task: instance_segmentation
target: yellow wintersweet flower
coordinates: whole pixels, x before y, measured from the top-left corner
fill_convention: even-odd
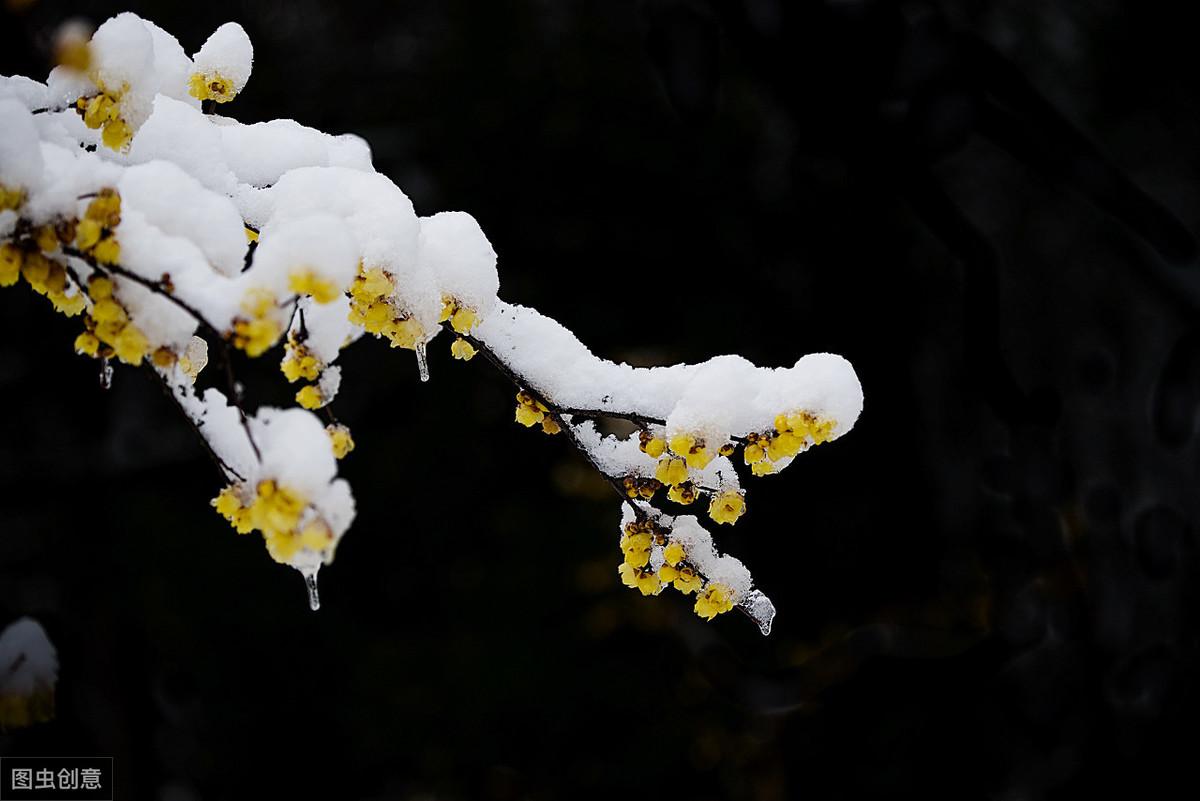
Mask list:
[[[254,527],[268,535],[282,533],[292,533],[297,526],[306,504],[305,498],[286,487],[279,485],[274,480],[264,480],[257,485],[255,502],[250,507]]]
[[[646,533],[624,534],[620,542],[620,547],[624,555],[625,563],[633,567],[643,567],[648,564],[652,541],[651,534]]]
[[[91,250],[92,256],[99,262],[103,264],[114,264],[118,262],[120,258],[120,246],[115,237],[110,235],[97,242]]]
[[[81,355],[86,355],[92,357],[96,357],[98,353],[100,344],[99,339],[91,332],[85,331],[78,335],[74,342],[74,347],[76,352]]]
[[[628,587],[637,589],[645,596],[650,596],[658,594],[664,586],[655,573],[623,562],[617,569],[624,585]]]
[[[548,435],[555,435],[561,432],[561,428],[557,421],[548,415],[543,417],[541,424],[544,433]]]
[[[5,243],[0,246],[0,286],[6,287],[14,285],[19,279],[24,259],[24,253],[12,243]]]
[[[235,487],[227,486],[210,502],[216,511],[229,522],[239,534],[245,534],[254,529],[249,509],[243,505]]]
[[[235,321],[232,341],[234,345],[252,357],[260,356],[273,346],[281,333],[281,325],[273,319],[260,319],[248,320],[240,319]]]
[[[350,430],[347,426],[340,424],[331,424],[326,427],[326,431],[330,438],[333,451],[336,459],[341,459],[354,449],[355,445]]]
[[[451,326],[457,333],[464,334],[469,333],[476,323],[477,316],[474,310],[464,307],[460,307],[451,315],[450,320]]]
[[[419,322],[413,318],[394,319],[385,326],[382,332],[390,341],[390,346],[415,350],[418,344],[423,341],[424,331]]]
[[[150,344],[142,332],[135,325],[127,324],[121,330],[112,345],[118,358],[124,363],[134,366],[139,366],[150,350]]]
[[[687,465],[683,459],[664,456],[658,461],[655,474],[655,478],[663,484],[674,487],[686,481],[688,477]]]
[[[688,505],[694,502],[697,496],[695,485],[691,482],[686,481],[677,485],[671,487],[668,492],[668,498],[677,503],[684,505]]]
[[[0,182],[0,211],[9,210],[16,210],[23,204],[26,196],[25,189],[18,187],[8,187]]]
[[[297,342],[292,337],[287,342],[285,356],[281,363],[281,370],[289,382],[293,383],[301,378],[314,382],[318,377],[322,366],[320,361],[302,344]]]
[[[43,723],[55,719],[55,694],[54,687],[44,682],[38,682],[26,692],[0,692],[0,731],[29,727],[37,723]]]
[[[686,549],[679,543],[672,540],[664,549],[664,559],[667,565],[672,566],[677,565],[686,558]]]
[[[335,300],[339,294],[337,286],[330,280],[322,277],[314,270],[306,268],[294,271],[289,274],[289,290],[298,295],[311,295],[318,304],[326,304]]]
[[[58,249],[60,242],[57,234],[53,225],[47,224],[37,228],[35,232],[34,238],[39,250],[45,253],[50,253]]]
[[[710,621],[717,615],[730,611],[734,606],[732,590],[724,584],[717,582],[710,582],[698,596],[695,603],[694,610],[697,615]]]
[[[133,137],[133,131],[125,121],[119,117],[106,123],[102,132],[101,139],[104,145],[115,151],[124,150]]]
[[[287,564],[300,549],[301,545],[300,538],[292,531],[274,531],[272,532],[263,532],[264,540],[269,556],[278,563]]]
[[[351,293],[368,300],[373,300],[391,295],[395,287],[391,277],[383,270],[377,267],[361,271],[356,278]]]
[[[127,315],[123,307],[114,299],[110,296],[107,296],[95,301],[91,314],[92,318],[100,323],[115,322],[123,323],[128,319]]]
[[[177,354],[170,347],[162,346],[154,350],[151,355],[151,361],[157,367],[165,370],[175,365],[178,360]]]
[[[51,262],[39,253],[27,253],[24,257],[21,269],[21,273],[34,291],[44,295],[47,291],[47,281],[50,275],[51,267]]]
[[[666,441],[660,437],[655,436],[648,431],[644,429],[639,432],[639,446],[640,450],[652,458],[657,459],[663,454],[666,448]]]
[[[711,499],[708,511],[710,517],[719,524],[734,524],[745,511],[745,502],[742,494],[733,490],[728,490],[715,494]]]
[[[320,408],[324,403],[324,398],[318,386],[310,384],[305,386],[298,391],[295,397],[296,401],[305,409],[314,410]]]
[[[710,463],[713,457],[706,447],[705,441],[688,434],[678,434],[670,438],[669,444],[671,449],[675,454],[684,458],[688,466],[695,469],[702,469]]]
[[[219,103],[225,103],[231,101],[236,95],[233,81],[223,76],[219,73],[208,73],[196,72],[191,75],[188,82],[189,94],[200,101],[210,100]]]
[[[114,287],[112,281],[106,277],[95,275],[88,281],[88,295],[95,301],[99,301],[111,298]]]
[[[764,458],[752,464],[751,469],[752,474],[759,477],[772,474],[778,471],[775,464],[769,460]]]
[[[542,421],[544,414],[529,406],[519,404],[516,408],[515,421],[527,427],[531,427],[536,424]]]
[[[468,361],[476,355],[476,350],[471,344],[461,337],[457,337],[454,341],[451,346],[450,350],[453,357],[464,361]]]
[[[806,441],[804,437],[795,435],[791,430],[780,433],[771,438],[767,448],[767,455],[773,461],[779,461],[785,458],[795,456],[805,447]]]
[[[305,526],[299,535],[298,539],[300,546],[315,551],[324,550],[333,540],[333,533],[323,521],[315,521]]]
[[[743,451],[744,462],[749,465],[755,464],[761,461],[765,456],[767,451],[756,441],[746,445]]]
[[[692,566],[682,565],[678,567],[666,565],[658,572],[661,580],[673,586],[677,590],[685,594],[698,591],[704,582]]]

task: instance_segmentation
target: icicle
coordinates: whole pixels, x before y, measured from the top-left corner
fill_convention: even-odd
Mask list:
[[[743,600],[739,603],[739,607],[749,615],[758,625],[761,633],[765,636],[770,634],[776,611],[774,605],[766,595],[756,589],[749,592]]]
[[[424,342],[420,342],[415,345],[415,351],[418,365],[420,380],[426,383],[429,379],[429,373],[426,350],[426,346]]]
[[[106,358],[101,359],[99,378],[100,387],[105,390],[110,389],[112,381],[113,369],[110,361]]]
[[[304,576],[307,589],[310,609],[316,612],[320,607],[320,603],[317,579],[317,570],[310,572],[304,572]]]

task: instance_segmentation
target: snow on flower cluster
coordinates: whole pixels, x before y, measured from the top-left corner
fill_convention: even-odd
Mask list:
[[[773,609],[738,560],[720,555],[698,518],[673,509],[698,503],[716,524],[735,524],[747,509],[734,460],[756,476],[779,472],[804,450],[837,438],[852,427],[862,408],[861,387],[848,361],[828,353],[805,356],[789,368],[760,368],[737,356],[720,356],[702,364],[640,369],[595,357],[568,329],[537,311],[498,300],[497,256],[474,218],[456,210],[419,217],[404,192],[372,167],[369,147],[353,135],[332,136],[285,119],[247,125],[216,113],[243,90],[251,76],[253,45],[236,23],[223,24],[191,58],[165,30],[128,12],[106,21],[41,83],[22,77],[0,78],[0,286],[24,281],[62,313],[82,320],[74,349],[109,370],[110,362],[150,366],[204,440],[228,483],[212,503],[239,533],[260,532],[272,557],[305,573],[315,602],[315,572],[330,560],[354,516],[354,499],[336,464],[355,447],[349,429],[337,422],[330,407],[341,387],[340,351],[367,334],[415,354],[421,380],[427,380],[426,347],[443,329],[452,334],[451,353],[464,362],[481,353],[517,386],[516,422],[566,436],[623,497],[620,574],[625,584],[652,595],[669,586],[696,595],[695,610],[706,619],[739,606],[768,630]],[[232,374],[231,349],[253,359],[277,351],[284,379],[297,385],[296,408],[246,410]],[[214,348],[228,377],[223,387],[194,387]],[[601,434],[593,422],[601,417],[633,421],[639,431],[628,438]]]
[[[29,618],[21,618],[0,632],[0,730],[22,727],[48,720],[54,715],[56,686],[58,671],[57,652],[40,624]]]

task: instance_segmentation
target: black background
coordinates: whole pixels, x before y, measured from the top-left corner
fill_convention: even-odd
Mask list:
[[[299,574],[273,564],[254,537],[237,537],[207,506],[219,477],[151,379],[126,367],[102,393],[90,362],[70,353],[77,327],[24,288],[0,292],[0,623],[30,613],[46,624],[62,659],[56,722],[0,736],[0,754],[111,754],[122,798],[548,799],[601,797],[714,799],[1175,797],[1195,792],[1197,451],[1193,424],[1200,388],[1194,231],[1200,208],[1194,30],[1175,15],[1133,2],[653,2],[296,3],[128,3],[196,49],[221,21],[241,21],[256,45],[255,75],[228,112],[246,122],[279,117],[367,138],[377,166],[410,194],[420,214],[459,208],[475,214],[500,255],[501,295],[557,317],[602,356],[646,365],[737,352],[763,365],[785,365],[814,350],[844,353],[860,373],[867,407],[851,435],[803,456],[782,476],[751,481],[746,516],[718,542],[747,563],[781,612],[769,639],[736,614],[705,625],[676,593],[646,600],[616,582],[618,504],[565,445],[512,425],[513,391],[480,360],[455,364],[438,341],[429,385],[419,385],[411,356],[365,341],[348,352],[337,414],[353,427],[359,447],[344,463],[360,512],[322,581],[323,609],[310,614]],[[52,27],[73,14],[98,22],[125,6],[50,1],[8,4],[0,36],[0,73],[45,75]],[[255,399],[282,404],[289,395],[271,360],[244,367]]]

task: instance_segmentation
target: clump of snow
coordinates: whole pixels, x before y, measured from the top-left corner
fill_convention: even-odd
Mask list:
[[[195,70],[207,76],[218,76],[232,81],[234,93],[240,93],[250,78],[253,60],[253,47],[248,35],[238,23],[227,22],[216,29],[193,57]]]
[[[23,617],[9,625],[0,635],[0,696],[16,696],[27,697],[41,691],[52,691],[57,682],[58,672],[58,662],[56,650],[42,626],[31,618]]]

